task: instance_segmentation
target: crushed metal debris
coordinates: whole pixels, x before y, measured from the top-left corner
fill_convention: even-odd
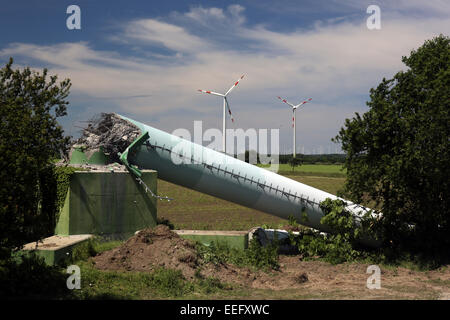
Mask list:
[[[129,170],[124,165],[114,162],[116,163],[105,164],[107,165],[89,164],[70,164],[70,167],[79,168],[89,171],[113,172],[126,172]],[[66,166],[68,165],[67,161],[63,160],[61,160],[54,164],[57,166]]]
[[[100,115],[95,117],[88,121],[87,127],[83,129],[81,136],[72,147],[72,150],[77,147],[84,147],[84,152],[88,158],[95,152],[101,149],[108,158],[108,163],[120,162],[118,154],[124,151],[141,133],[138,127],[114,114],[115,113],[101,113]]]
[[[96,152],[101,151],[108,159],[105,165],[82,163],[84,164],[69,164],[73,167],[77,167],[90,170],[94,170],[116,172],[128,171],[125,165],[120,164],[121,160],[119,154],[124,152],[141,134],[140,128],[112,113],[101,113],[100,115],[93,118],[87,122],[87,127],[83,128],[81,137],[73,144],[69,153],[69,159],[72,159],[72,152],[77,148],[81,148],[88,159]],[[139,184],[142,185],[145,191],[150,196],[162,200],[172,201],[173,199],[166,196],[160,196],[154,193],[139,177],[135,177]],[[67,165],[68,159],[64,159],[56,165]]]

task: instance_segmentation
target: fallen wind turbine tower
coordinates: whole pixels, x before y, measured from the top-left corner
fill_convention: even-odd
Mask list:
[[[264,212],[286,219],[292,216],[301,224],[326,232],[332,232],[328,226],[322,225],[320,221],[324,214],[319,204],[327,198],[340,199],[334,195],[320,190],[235,158],[149,126],[126,117],[113,114],[120,121],[125,120],[131,126],[138,129],[141,134],[121,155],[121,161],[138,174],[140,169],[150,169],[157,170],[158,177],[166,181]],[[370,210],[359,205],[347,201],[346,209],[353,213],[357,221]],[[377,245],[373,240],[369,239],[363,241],[370,245]]]
[[[234,122],[234,118],[233,118],[229,104],[227,99],[227,95],[236,87],[241,79],[243,79],[244,75],[242,75],[231,87],[225,94],[223,94],[207,90],[203,90],[199,89],[198,91],[202,93],[205,93],[219,96],[223,97],[223,122],[222,143],[222,152],[226,154],[226,110],[228,107],[228,112],[232,122]]]
[[[297,105],[294,105],[286,100],[278,96],[278,99],[292,107],[293,115],[293,119],[292,117],[293,123],[292,122],[293,134],[293,158],[297,157],[296,156],[296,118],[295,113],[296,109],[312,100],[312,98],[310,98],[304,101]]]

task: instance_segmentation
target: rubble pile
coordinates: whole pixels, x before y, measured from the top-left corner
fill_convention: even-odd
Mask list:
[[[82,130],[82,135],[71,148],[83,147],[85,154],[89,157],[95,152],[101,150],[108,157],[109,163],[119,162],[119,157],[117,153],[122,152],[141,134],[140,129],[129,122],[124,120],[114,113],[101,113],[100,116],[95,117],[89,121],[87,127]]]
[[[115,163],[110,163],[105,165],[91,164],[70,164],[70,166],[75,168],[79,168],[85,171],[92,171],[113,172],[128,172],[128,170],[125,165],[119,164],[121,163],[113,162]],[[59,161],[54,164],[59,167],[66,166],[68,165],[66,161],[62,160]]]

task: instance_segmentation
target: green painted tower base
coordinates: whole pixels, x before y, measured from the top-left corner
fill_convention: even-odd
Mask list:
[[[125,239],[141,229],[156,226],[157,216],[157,208],[156,199],[147,194],[143,188],[129,172],[90,171],[76,171],[71,177],[69,189],[55,229],[55,234],[62,236],[81,234],[92,234],[114,239]],[[157,185],[157,172],[152,170],[143,170],[141,178],[156,195]]]
[[[209,245],[213,242],[222,242],[226,243],[230,247],[240,249],[248,249],[248,231],[222,231],[200,230],[174,230],[180,237],[192,240],[197,241],[205,245]]]
[[[42,257],[47,265],[56,265],[65,262],[72,252],[74,248],[86,241],[93,238],[93,235],[72,235],[63,237],[59,236],[52,236],[44,239],[40,242],[36,243],[36,242],[29,243],[24,246],[23,249],[16,254],[16,258],[20,259],[23,256],[30,256],[32,253],[39,257]]]

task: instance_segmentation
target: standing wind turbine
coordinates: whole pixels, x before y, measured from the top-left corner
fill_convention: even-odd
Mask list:
[[[232,121],[233,122],[234,122],[234,118],[233,118],[229,104],[227,99],[227,95],[237,86],[239,82],[244,76],[243,74],[231,87],[225,94],[222,94],[210,91],[203,90],[199,89],[198,91],[204,93],[211,94],[223,97],[223,134],[222,139],[223,145],[222,150],[225,154],[226,152],[226,110],[228,107],[228,112]]]
[[[293,119],[292,117],[293,123],[292,125],[293,129],[293,156],[295,159],[296,155],[296,123],[295,110],[299,107],[311,101],[313,99],[311,98],[310,98],[304,101],[297,105],[294,105],[290,103],[285,99],[282,99],[282,98],[278,96],[278,99],[292,107],[293,113]]]

